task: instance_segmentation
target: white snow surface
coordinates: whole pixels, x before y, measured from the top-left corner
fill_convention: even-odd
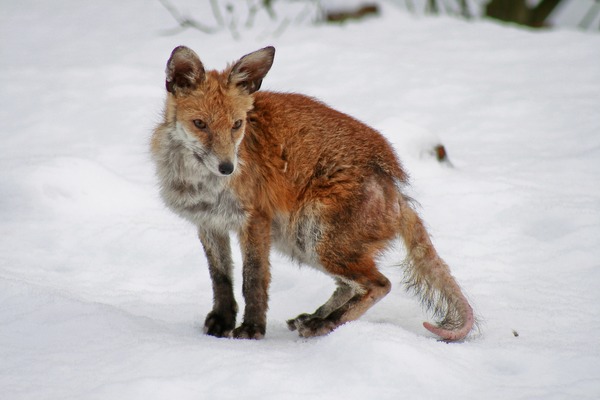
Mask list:
[[[285,28],[263,16],[235,42],[226,30],[208,36],[192,29],[165,36],[176,23],[158,1],[57,2],[27,0],[2,3],[0,15],[0,372],[0,397],[4,399],[511,399],[600,399],[600,35],[567,30],[535,31],[483,21],[467,22],[445,17],[416,17],[386,5],[382,17],[338,26],[316,26],[294,18]],[[307,93],[378,128],[393,144],[412,178],[409,194],[417,199],[436,245],[475,307],[481,327],[462,343],[439,343],[420,323],[431,318],[401,286],[403,250],[400,245],[381,260],[381,269],[394,283],[394,290],[358,321],[344,325],[328,336],[304,340],[286,328],[285,319],[313,310],[328,298],[335,286],[329,277],[273,253],[267,336],[261,341],[218,339],[202,334],[203,319],[213,303],[206,262],[193,227],[169,212],[160,201],[148,146],[152,128],[160,119],[164,96],[164,67],[171,50],[180,43],[194,48],[208,68],[219,68],[267,44],[278,48],[274,64],[262,89]],[[213,24],[208,3],[182,0],[173,3],[196,18]],[[437,142],[445,144],[453,166],[439,164],[428,152]],[[237,301],[242,307],[240,254],[234,253]]]

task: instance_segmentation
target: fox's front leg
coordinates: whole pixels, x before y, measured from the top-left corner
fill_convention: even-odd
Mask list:
[[[200,228],[199,236],[207,257],[213,289],[213,309],[206,317],[204,328],[205,333],[212,336],[221,337],[229,337],[235,326],[238,308],[233,293],[232,270],[232,261],[229,234],[216,231],[207,231]]]
[[[270,219],[260,216],[250,218],[248,225],[240,232],[240,237],[243,259],[243,285],[242,289],[245,301],[244,319],[242,325],[234,330],[232,335],[236,338],[259,339],[264,337],[266,330],[266,316],[268,305],[268,290],[270,282],[270,267],[269,263],[270,241]]]

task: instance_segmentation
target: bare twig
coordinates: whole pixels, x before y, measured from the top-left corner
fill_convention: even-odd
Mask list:
[[[219,26],[225,26],[225,23],[222,15],[219,8],[218,1],[219,0],[210,0],[210,6],[216,21]]]
[[[229,16],[230,22],[228,26],[229,31],[231,32],[232,36],[235,40],[239,40],[241,37],[237,27],[237,20],[235,14],[235,9],[233,5],[231,4],[227,4],[226,9],[226,11],[230,14]]]
[[[579,27],[585,30],[587,30],[590,26],[594,19],[597,17],[600,12],[600,0],[596,0],[596,1],[591,7],[585,15],[581,22],[579,23]]]
[[[255,18],[259,10],[259,6],[256,4],[251,0],[247,0],[248,14],[248,16],[246,20],[245,26],[247,29],[251,29],[253,27]]]
[[[273,0],[261,0],[263,5],[263,6],[273,21],[277,19],[277,16],[273,7]]]
[[[434,14],[438,14],[439,10],[438,3],[437,5],[437,0],[428,0],[426,8],[426,12],[429,13]]]
[[[183,17],[178,11],[171,3],[166,0],[159,0],[161,4],[162,4],[178,23],[180,27],[170,34],[179,32],[187,28],[193,28],[205,33],[215,33],[218,29],[208,27],[193,19],[187,17]]]
[[[460,14],[466,19],[470,19],[472,16],[470,12],[469,7],[467,3],[467,0],[458,0],[459,5],[460,9]]]
[[[282,35],[283,33],[287,28],[290,24],[290,22],[291,22],[289,18],[284,18],[284,19],[279,26],[273,33],[274,38],[275,37],[278,37]]]

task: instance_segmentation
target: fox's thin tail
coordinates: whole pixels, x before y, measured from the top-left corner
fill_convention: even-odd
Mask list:
[[[408,252],[405,274],[405,283],[410,291],[418,295],[425,307],[442,320],[435,325],[424,321],[423,325],[426,329],[447,341],[456,341],[464,339],[471,330],[475,322],[472,309],[458,284],[452,275],[448,266],[439,256],[432,243],[423,222],[404,197],[399,200],[400,210],[400,224],[399,231]]]

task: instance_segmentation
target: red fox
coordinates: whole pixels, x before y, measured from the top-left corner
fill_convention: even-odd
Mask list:
[[[163,120],[154,130],[151,143],[162,198],[172,211],[196,225],[206,255],[213,288],[214,304],[205,321],[204,332],[211,336],[258,339],[265,336],[270,276],[269,254],[271,245],[296,260],[325,272],[336,281],[337,288],[328,301],[311,314],[302,314],[286,322],[304,338],[328,334],[342,324],[357,319],[391,290],[391,282],[377,270],[376,259],[400,236],[407,248],[405,282],[441,320],[438,324],[424,323],[425,328],[448,342],[464,339],[474,325],[473,311],[447,266],[435,250],[422,221],[401,191],[408,179],[392,147],[380,133],[351,117],[304,95],[259,91],[263,79],[272,66],[275,48],[267,47],[246,55],[223,71],[206,70],[195,52],[183,45],[173,50],[166,67],[166,103]],[[237,305],[233,291],[230,231],[238,234],[243,260],[243,292],[245,307],[242,324],[236,328]]]

